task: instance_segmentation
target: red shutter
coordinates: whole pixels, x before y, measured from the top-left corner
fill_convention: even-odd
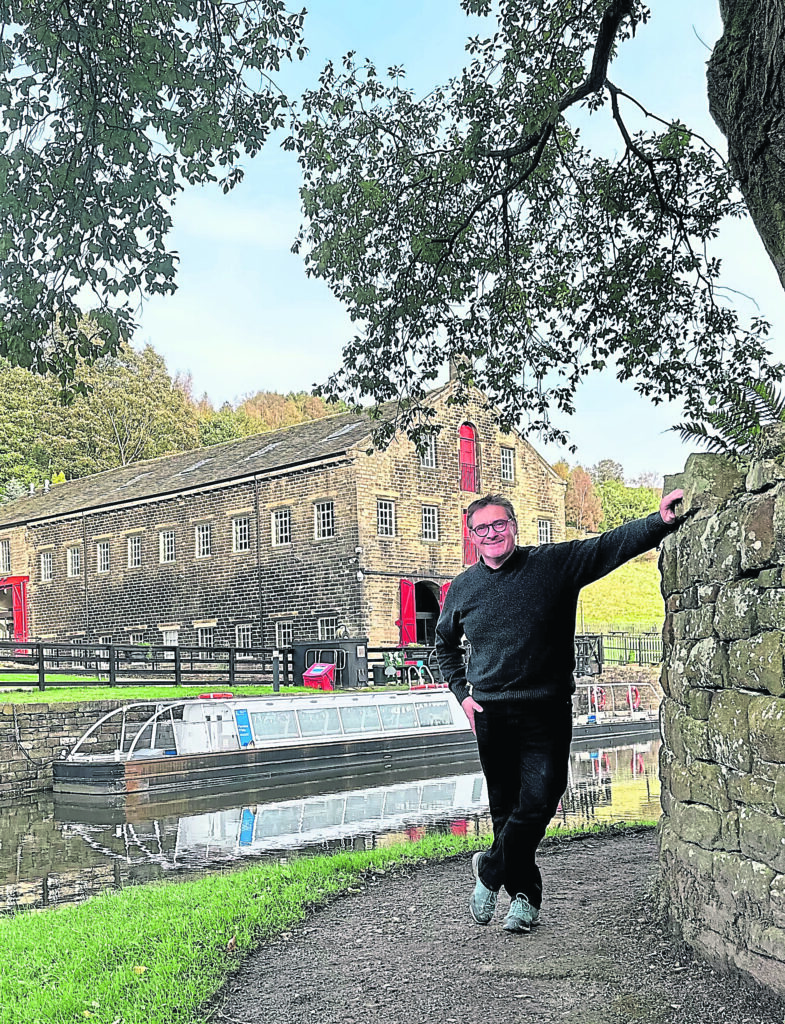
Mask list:
[[[440,586],[439,595],[439,606],[441,610],[443,607],[446,596],[451,584],[451,581],[448,582]]]
[[[464,491],[479,492],[479,476],[477,467],[476,432],[470,424],[463,424],[460,429],[459,434],[460,489]]]
[[[26,580],[20,580],[12,585],[13,632],[13,639],[25,641],[28,637],[28,626],[26,596]]]
[[[471,533],[467,525],[467,514],[465,509],[462,514],[463,518],[463,564],[467,566],[475,564],[478,560],[479,556],[476,546],[473,541]]]
[[[409,644],[416,643],[416,614],[415,585],[411,580],[401,579],[400,584],[400,607],[401,611],[400,618],[397,623],[400,629],[400,647],[404,647]]]

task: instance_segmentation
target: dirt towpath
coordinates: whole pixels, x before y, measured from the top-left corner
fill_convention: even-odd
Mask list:
[[[783,1024],[785,1003],[746,979],[712,969],[669,936],[658,921],[651,893],[656,873],[656,839],[651,831],[617,837],[566,842],[544,848],[541,857],[546,893],[542,924],[529,935],[510,935],[500,928],[507,901],[502,895],[496,917],[489,927],[477,927],[468,918],[467,901],[471,883],[468,857],[368,879],[365,887],[317,910],[297,929],[251,954],[211,1008],[214,1021],[249,1024],[507,1024]]]

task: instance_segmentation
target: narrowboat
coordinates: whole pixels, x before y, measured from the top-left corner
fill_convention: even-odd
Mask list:
[[[327,779],[476,760],[476,744],[461,709],[445,689],[419,691],[310,696],[234,697],[230,694],[206,694],[200,699],[128,704],[107,713],[85,732],[65,759],[53,764],[54,793],[100,795],[202,790],[206,788]]]

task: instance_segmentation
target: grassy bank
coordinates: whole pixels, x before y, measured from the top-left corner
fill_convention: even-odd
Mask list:
[[[0,1024],[155,1024],[200,1024],[206,1019],[203,1008],[246,952],[260,941],[274,937],[303,919],[313,906],[361,884],[364,877],[426,860],[436,861],[477,848],[477,839],[434,834],[422,840],[372,851],[298,858],[285,865],[265,864],[185,882],[156,883],[104,894],[83,904],[0,919]],[[619,831],[620,825],[578,831],[550,830],[554,838]]]
[[[651,623],[661,625],[664,618],[664,605],[660,590],[660,576],[656,558],[643,557],[624,564],[602,579],[584,588],[581,592],[577,621],[580,629],[582,619],[585,623]]]

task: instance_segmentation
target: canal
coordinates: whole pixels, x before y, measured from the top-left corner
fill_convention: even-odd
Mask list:
[[[153,880],[226,869],[253,858],[283,859],[302,852],[326,852],[339,849],[368,849],[405,840],[414,840],[431,830],[477,835],[490,831],[485,784],[475,761],[429,776],[426,771],[356,778],[342,785],[252,789],[207,796],[171,797],[152,805],[122,797],[114,806],[94,798],[81,806],[47,794],[30,795],[0,808],[0,913],[42,908],[78,901],[104,890]],[[591,749],[574,749],[570,760],[569,783],[553,823],[563,825],[659,818],[658,738]]]

